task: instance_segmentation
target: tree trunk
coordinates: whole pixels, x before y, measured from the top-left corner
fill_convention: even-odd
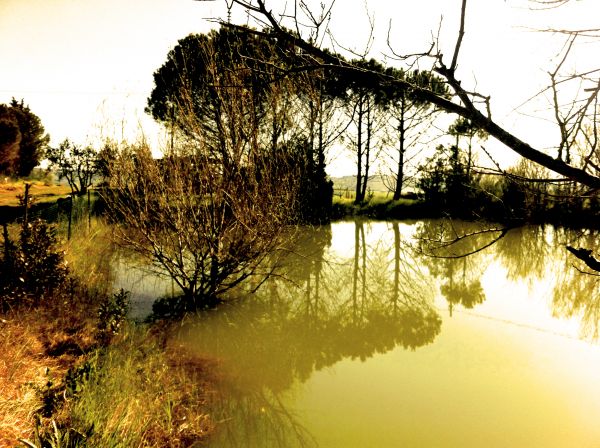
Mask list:
[[[406,107],[404,95],[401,98],[401,105],[398,130],[399,132],[399,153],[398,166],[396,178],[396,184],[393,199],[395,202],[401,198],[401,195],[403,184],[405,143],[405,107]]]
[[[400,260],[400,237],[399,226],[398,222],[393,222],[394,242],[394,269],[393,290],[392,297],[394,313],[396,313],[398,309],[399,289],[399,282]]]
[[[370,100],[371,99],[367,98],[366,119],[367,133],[367,137],[365,145],[365,169],[362,181],[361,197],[361,201],[364,201],[366,197],[368,180],[369,175],[370,161],[371,134],[372,130],[371,107]]]
[[[357,147],[357,171],[355,191],[355,203],[357,204],[363,201],[364,197],[361,196],[362,176],[362,131],[363,109],[363,96],[359,96],[358,113],[358,124]]]

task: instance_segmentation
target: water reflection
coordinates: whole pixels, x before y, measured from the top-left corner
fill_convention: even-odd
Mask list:
[[[344,242],[350,247],[353,243],[352,257],[347,258],[330,251],[331,227],[322,227],[310,232],[291,250],[278,277],[270,280],[252,297],[202,314],[199,319],[184,326],[179,335],[180,341],[200,353],[209,353],[222,359],[227,395],[235,397],[225,408],[218,406],[218,412],[229,417],[221,432],[218,446],[236,446],[237,441],[255,437],[252,446],[290,446],[311,444],[311,439],[289,410],[282,406],[281,396],[304,382],[315,372],[332,366],[344,359],[366,360],[378,353],[385,353],[397,347],[414,350],[433,341],[441,330],[441,320],[433,305],[433,291],[411,256],[409,248],[402,244],[402,233],[398,222],[390,226],[395,239],[390,246],[382,234],[371,242],[367,240],[369,224],[358,221],[352,224],[352,239]],[[258,427],[261,436],[255,435]]]
[[[317,442],[310,432],[302,425],[300,418],[289,410],[279,395],[268,390],[246,391],[242,392],[229,390],[227,396],[218,397],[212,405],[212,417],[217,424],[217,433],[215,437],[215,446],[224,447],[272,447],[283,448],[300,447],[305,448],[318,446]]]
[[[563,250],[563,256],[558,259],[555,270],[556,274],[556,283],[553,296],[553,310],[556,316],[579,319],[581,332],[583,336],[596,339],[600,336],[599,324],[600,320],[600,277],[597,273],[593,273],[586,269],[585,265],[567,251]],[[571,232],[563,230],[556,230],[555,235],[556,244],[563,248],[567,245],[587,248],[597,254],[600,248],[598,232],[592,231]]]
[[[348,396],[361,393],[366,384],[388,378],[382,387],[393,399],[398,417],[411,420],[413,412],[424,423],[428,416],[418,414],[436,389],[436,407],[452,410],[462,400],[489,419],[507,420],[506,428],[527,425],[511,418],[511,406],[532,406],[532,414],[545,425],[558,413],[573,407],[549,406],[541,398],[569,391],[559,384],[584,384],[578,374],[587,366],[572,335],[551,316],[575,320],[587,336],[598,337],[600,277],[584,275],[571,266],[578,262],[563,248],[565,244],[594,248],[597,234],[533,227],[489,232],[475,223],[430,221],[412,223],[355,221],[307,230],[290,250],[276,276],[265,282],[257,293],[186,321],[177,335],[178,341],[198,353],[220,359],[225,400],[215,402],[213,413],[221,422],[215,446],[291,447],[320,445],[324,430],[314,416],[317,409],[335,413],[344,409],[311,396],[311,387],[324,393],[340,383]],[[389,417],[381,414],[375,393],[374,398],[362,397],[359,409],[366,429]],[[398,432],[381,446],[399,446],[394,440],[409,440],[426,447],[427,433]],[[335,427],[326,427],[351,446],[338,419]],[[445,300],[450,312],[442,335],[440,311]],[[563,367],[552,360],[567,359],[571,361],[554,379],[553,372]],[[466,425],[454,440],[471,440]],[[344,371],[329,381],[323,374]],[[512,440],[522,440],[522,433],[511,433]],[[479,431],[493,430],[477,423]],[[581,435],[571,428],[569,437]],[[561,394],[555,401],[569,401]]]
[[[217,353],[222,359],[235,361],[230,368],[237,382],[244,382],[244,388],[258,389],[265,387],[274,392],[286,390],[296,381],[304,381],[315,371],[331,366],[345,358],[365,360],[377,353],[384,353],[398,346],[413,350],[431,342],[440,331],[441,319],[432,305],[431,288],[425,283],[425,279],[403,253],[397,223],[395,233],[397,237],[393,249],[393,260],[387,255],[391,250],[383,248],[381,239],[369,245],[365,239],[365,224],[356,221],[354,232],[354,256],[351,260],[339,258],[332,254],[324,255],[330,239],[330,228],[318,229],[293,250],[287,258],[280,278],[271,279],[251,298],[226,305],[201,315],[199,320],[186,325],[179,335],[201,352]]]
[[[494,248],[495,253],[507,270],[507,278],[514,281],[517,280],[526,279],[530,282],[534,280],[542,278],[546,273],[548,269],[548,264],[562,248],[553,246],[553,235],[552,228],[548,226],[526,226],[512,229],[505,237],[498,241]]]
[[[485,301],[485,296],[481,283],[481,277],[489,261],[489,253],[479,249],[489,247],[490,243],[499,244],[505,236],[503,230],[487,232],[488,227],[480,228],[478,223],[442,220],[433,220],[419,223],[415,238],[418,252],[424,255],[421,259],[422,263],[428,267],[430,274],[440,282],[440,292],[447,302],[451,317],[455,306],[460,305],[468,310]]]

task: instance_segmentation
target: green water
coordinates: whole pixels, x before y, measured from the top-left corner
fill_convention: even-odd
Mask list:
[[[176,341],[199,355],[217,359],[224,399],[214,404],[213,414],[218,428],[213,447],[600,447],[600,348],[596,342],[600,304],[599,277],[582,274],[572,266],[578,262],[563,248],[565,244],[592,248],[598,238],[586,232],[570,232],[537,227],[520,228],[504,234],[462,223],[427,221],[411,223],[365,222],[340,222],[324,228],[305,229],[276,277],[267,282],[250,298],[225,305],[183,326]]]

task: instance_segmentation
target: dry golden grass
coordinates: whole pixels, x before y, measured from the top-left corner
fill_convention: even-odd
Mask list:
[[[51,308],[45,307],[23,311],[8,313],[0,319],[0,447],[16,446],[18,438],[31,438],[35,420],[35,414],[42,404],[35,387],[42,388],[51,378],[59,382],[68,369],[76,363],[91,346],[93,342],[93,325],[76,315],[84,316],[84,313],[72,313],[72,308],[57,306]]]
[[[110,265],[114,256],[109,227],[100,220],[94,221],[64,245],[74,281],[67,284],[64,291],[37,308],[21,308],[0,316],[0,448],[18,445],[18,439],[34,440],[35,422],[43,403],[40,391],[49,380],[53,381],[61,398],[66,373],[69,368],[87,364],[93,367],[91,379],[84,384],[82,392],[61,402],[49,418],[42,418],[42,432],[52,428],[51,424],[56,423],[61,431],[72,429],[88,435],[84,443],[90,448],[111,446],[180,447],[206,443],[214,428],[208,411],[210,399],[215,392],[213,372],[217,371],[213,361],[193,356],[174,343],[169,336],[171,324],[164,323],[151,326],[127,323],[108,346],[99,345],[96,335],[98,301],[110,290],[111,278]],[[93,426],[92,434],[86,431]]]
[[[56,200],[58,198],[70,194],[70,188],[66,185],[57,185],[53,184],[47,185],[41,181],[30,181],[31,186],[30,193],[38,203],[43,202]],[[0,206],[15,206],[19,205],[18,195],[24,195],[25,187],[25,180],[13,181],[5,179],[0,181]]]
[[[69,398],[50,418],[42,418],[42,424],[47,428],[53,420],[60,426],[84,430],[93,424],[95,428],[86,446],[97,447],[119,444],[149,447],[180,447],[206,443],[215,427],[207,410],[215,389],[215,361],[197,357],[170,342],[168,325],[149,328],[129,324],[110,346],[98,351],[95,337],[95,313],[89,313],[90,305],[70,299],[53,306],[30,309],[4,315],[0,321],[0,448],[17,446],[19,439],[33,440],[36,415],[43,405],[39,392],[50,379],[59,386],[69,368],[90,360],[96,370],[95,379],[86,385],[81,396],[74,400]]]

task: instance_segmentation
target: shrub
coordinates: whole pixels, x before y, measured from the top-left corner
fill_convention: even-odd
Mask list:
[[[120,291],[108,297],[100,303],[98,311],[98,322],[97,326],[98,334],[98,339],[103,343],[109,343],[113,336],[118,334],[120,329],[128,314],[130,302],[129,298],[130,294],[122,289]]]
[[[39,218],[30,222],[25,220],[21,225],[18,243],[10,239],[6,225],[4,227],[4,250],[0,265],[0,309],[5,310],[9,307],[17,305],[27,301],[37,305],[55,290],[64,284],[67,278],[68,271],[64,258],[64,254],[56,249],[56,233],[54,228]]]

